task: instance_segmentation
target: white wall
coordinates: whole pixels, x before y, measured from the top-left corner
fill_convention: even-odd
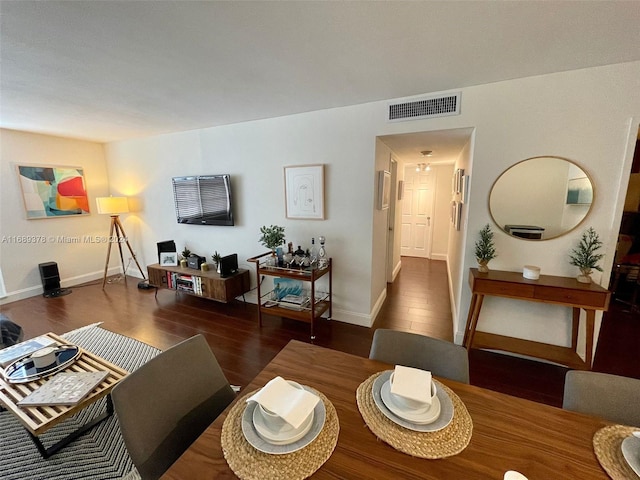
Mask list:
[[[51,261],[57,262],[63,286],[102,277],[107,253],[105,244],[84,242],[85,236],[96,237],[108,237],[110,221],[108,216],[98,215],[95,210],[95,197],[109,195],[108,180],[103,148],[102,144],[2,129],[0,133],[1,137],[0,148],[0,236],[2,240],[0,244],[0,264],[8,297],[2,302],[13,301],[42,293],[38,264]],[[91,215],[84,216],[26,220],[16,168],[18,164],[73,166],[83,167],[91,211]],[[67,239],[78,239],[82,243],[66,243]],[[110,264],[116,267],[115,261]]]
[[[487,198],[492,184],[505,169],[522,159],[551,154],[571,159],[587,170],[596,184],[596,201],[585,226],[594,226],[605,243],[602,283],[607,284],[624,197],[619,186],[631,168],[627,153],[630,117],[640,116],[640,61],[495,83],[462,89],[461,115],[388,124],[386,101],[110,144],[105,147],[112,193],[136,194],[142,210],[125,218],[125,227],[144,265],[156,262],[155,245],[159,240],[175,239],[180,249],[186,241],[193,251],[209,256],[215,249],[223,253],[237,252],[241,261],[265,250],[258,244],[258,227],[274,223],[285,226],[288,240],[307,245],[311,236],[326,235],[328,252],[334,259],[335,318],[367,325],[387,283],[378,281],[379,272],[372,262],[385,257],[386,223],[374,208],[375,172],[380,166],[376,154],[376,136],[457,128],[474,128],[474,136],[467,153],[456,162],[471,175],[470,199],[463,212],[463,230],[449,236],[449,256],[457,338],[460,342],[470,297],[467,274],[474,265],[473,250],[478,230],[490,221]],[[171,176],[202,173],[232,173],[238,223],[234,228],[176,225],[170,182]],[[487,298],[479,324],[479,329],[569,345],[569,313],[562,307]],[[539,264],[545,274],[573,276],[578,272],[566,259],[582,232],[578,229],[566,236],[543,242],[525,242],[496,231],[497,258],[491,263],[491,268],[518,271],[525,264]],[[285,220],[282,166],[321,163],[326,165],[327,221]],[[40,284],[35,272],[9,285],[8,271],[15,271],[30,250],[23,247],[12,248],[9,261],[3,247],[2,267],[9,290]],[[77,266],[79,272],[93,272],[103,256],[98,253],[76,261],[72,252],[55,251],[57,262]],[[38,146],[42,162],[74,163],[91,157],[80,152],[61,156],[63,140],[56,140],[53,154]],[[11,161],[34,157],[26,140],[14,151]],[[94,215],[86,219],[44,220],[46,224],[58,222],[94,222]],[[16,197],[18,192],[2,190],[3,205]],[[3,184],[9,160],[3,150]],[[20,233],[19,224],[10,222],[10,233]],[[41,254],[32,264],[52,258]]]

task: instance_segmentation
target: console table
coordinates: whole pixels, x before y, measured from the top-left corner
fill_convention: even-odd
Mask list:
[[[482,274],[475,268],[471,268],[469,278],[472,294],[463,343],[467,349],[474,348],[492,349],[505,351],[548,360],[577,369],[591,369],[593,351],[595,310],[607,311],[612,293],[595,283],[587,284],[580,283],[574,278],[543,275],[537,280],[525,279],[520,272],[492,271]],[[573,308],[571,347],[564,347],[478,331],[476,329],[483,301],[485,296],[494,296],[534,302],[550,303],[567,306]],[[585,360],[583,361],[577,353],[578,330],[581,308],[586,311],[586,331]]]

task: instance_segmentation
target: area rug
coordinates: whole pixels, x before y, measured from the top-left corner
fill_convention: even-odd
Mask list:
[[[48,459],[43,459],[21,424],[6,410],[0,413],[0,479],[5,480],[85,480],[130,479],[138,477],[124,444],[115,414],[59,451]],[[90,351],[131,372],[158,354],[160,350],[128,337],[111,332],[94,324],[62,335],[65,339]],[[47,448],[92,418],[104,411],[106,399],[102,399],[73,417],[51,429],[39,437]]]

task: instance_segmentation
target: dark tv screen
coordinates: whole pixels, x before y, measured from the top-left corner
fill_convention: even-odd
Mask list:
[[[177,221],[182,224],[234,226],[234,220],[232,206],[232,200],[230,174],[212,175],[176,177],[172,179]]]

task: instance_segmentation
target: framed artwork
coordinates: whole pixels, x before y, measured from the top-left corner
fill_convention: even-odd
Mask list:
[[[404,181],[402,180],[401,179],[398,183],[398,200],[402,200],[404,197]]]
[[[461,201],[462,205],[467,203],[468,191],[469,175],[462,175],[461,182]]]
[[[178,264],[178,256],[177,252],[160,252],[160,265],[165,266],[177,266]]]
[[[378,171],[378,175],[377,198],[377,209],[382,210],[389,208],[391,185],[391,175],[389,171]]]
[[[67,216],[75,216],[90,215],[90,210],[83,168],[67,166],[21,165],[16,166],[22,194],[27,219],[55,218]]]
[[[461,225],[462,207],[462,203],[456,201],[452,201],[451,206],[451,220],[453,227],[459,232]]]
[[[464,169],[456,169],[454,176],[453,185],[454,183],[454,193],[459,195],[462,191],[462,183],[464,175]]]
[[[286,218],[293,219],[310,219],[325,220],[324,205],[324,164],[318,164],[316,165],[290,166],[284,166]]]

